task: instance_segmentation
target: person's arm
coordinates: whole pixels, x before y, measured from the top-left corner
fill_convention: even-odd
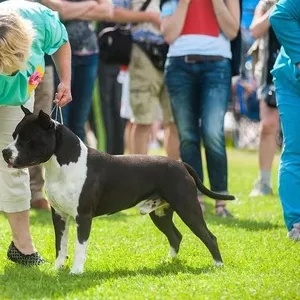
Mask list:
[[[55,95],[55,102],[61,107],[68,103],[72,100],[71,93],[71,48],[69,42],[67,42],[60,47],[52,56],[60,81],[60,83],[57,88],[57,91]]]
[[[60,0],[40,0],[36,1],[38,2],[55,11],[59,11],[60,10],[62,5],[62,1]],[[34,2],[36,2],[33,0],[28,0]]]
[[[215,14],[217,18],[218,23],[221,30],[229,40],[233,40],[237,35],[239,30],[240,24],[240,5],[239,0],[212,0],[213,5]]]
[[[162,5],[162,13],[161,30],[164,36],[165,41],[169,44],[170,44],[176,40],[180,34],[184,25],[186,14],[189,6],[190,0],[179,0],[178,5],[177,4],[177,3],[173,1],[169,1]],[[175,9],[175,10],[173,14],[173,9]]]
[[[41,46],[41,50],[46,54],[51,55],[53,60],[60,80],[60,84],[58,85],[56,94],[55,95],[55,101],[59,106],[63,106],[72,100],[71,93],[71,48],[68,39],[68,34],[64,25],[60,21],[57,13],[48,8],[44,7],[41,17],[44,21],[44,25],[43,42]]]
[[[159,25],[160,23],[160,17],[159,13],[152,12],[148,11],[135,11],[128,9],[119,7],[115,7],[113,10],[113,15],[110,19],[110,21],[118,23],[139,23],[146,22],[151,23],[155,25]]]
[[[300,6],[298,0],[281,0],[276,4],[275,8],[271,14],[269,19],[272,27],[276,35],[278,40],[283,47],[285,51],[290,58],[293,64],[299,67],[300,59]]]
[[[40,0],[40,3],[53,10],[58,12],[61,20],[68,20],[79,19],[89,12],[94,10],[97,5],[98,5],[96,1],[92,0],[85,1],[79,2],[73,2],[61,0]]]
[[[265,5],[264,1],[260,1],[256,7],[255,10],[254,16],[252,22],[250,26],[250,30],[251,34],[254,39],[257,39],[261,37],[268,31],[270,26],[269,17],[275,6],[276,5],[274,5],[267,10],[265,9]]]
[[[81,20],[92,20],[96,21],[101,20],[108,20],[112,18],[113,14],[113,9],[112,2],[109,0],[97,0],[96,4],[94,8],[89,10],[81,16],[80,17]]]

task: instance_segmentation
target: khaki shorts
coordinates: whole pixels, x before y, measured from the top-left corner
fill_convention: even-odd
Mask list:
[[[30,208],[30,201],[31,197],[29,181],[29,174],[28,169],[21,170],[11,169],[7,167],[7,165],[2,156],[2,150],[13,141],[12,134],[16,126],[24,116],[24,114],[20,107],[7,106],[5,107],[0,106],[0,210],[9,213],[19,212],[27,210]],[[23,106],[25,106],[32,111],[34,102],[34,96]]]
[[[163,121],[166,123],[173,122],[173,117],[171,109],[170,101],[164,79],[164,74],[155,68],[147,56],[138,46],[134,44],[133,47],[131,61],[129,69],[130,79],[130,103],[133,114],[133,121],[138,124],[143,124],[147,125],[152,123],[159,118],[158,114],[157,105],[161,106],[163,117]]]

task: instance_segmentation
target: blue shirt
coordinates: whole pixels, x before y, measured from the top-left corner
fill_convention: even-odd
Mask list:
[[[282,45],[281,50],[274,65],[272,72],[273,77],[276,79],[281,79],[283,75],[283,77],[287,77],[291,83],[300,83],[300,72],[296,64],[300,62],[300,9],[299,0],[280,0],[271,14],[270,18],[270,22],[279,42]]]

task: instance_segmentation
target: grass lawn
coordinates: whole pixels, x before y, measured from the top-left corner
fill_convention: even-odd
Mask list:
[[[95,219],[89,243],[85,273],[80,276],[69,276],[69,272],[73,256],[73,242],[70,251],[70,258],[65,269],[58,271],[53,271],[54,253],[54,239],[50,213],[31,211],[32,234],[36,245],[40,252],[49,263],[40,267],[30,269],[17,266],[7,261],[6,250],[11,240],[8,224],[4,216],[0,214],[0,299],[153,299],[300,299],[300,244],[288,240],[282,218],[282,213],[277,194],[272,197],[249,199],[248,196],[257,173],[256,153],[229,150],[229,181],[230,191],[239,197],[240,201],[228,204],[230,211],[235,215],[235,219],[221,219],[214,216],[213,201],[206,198],[206,220],[210,229],[218,238],[220,248],[225,264],[223,268],[212,267],[212,259],[207,249],[189,230],[176,215],[175,223],[183,235],[181,250],[177,259],[172,261],[166,258],[169,248],[167,240],[155,227],[148,216],[140,216],[135,208],[112,216]],[[74,227],[72,227],[71,240],[74,240]],[[276,187],[276,175],[272,181]],[[275,170],[278,162],[277,157]]]

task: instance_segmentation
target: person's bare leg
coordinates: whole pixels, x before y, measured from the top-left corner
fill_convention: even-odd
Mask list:
[[[29,225],[29,210],[15,213],[6,213],[12,232],[13,240],[14,244],[20,252],[21,252],[26,255],[36,252],[36,250],[33,244],[30,232]]]
[[[132,133],[132,137],[131,135],[132,141],[132,149],[134,154],[147,154],[148,152],[148,145],[151,132],[151,124],[147,125],[141,124],[133,124]]]
[[[273,108],[268,107],[263,101],[260,101],[264,104],[261,104],[261,109],[263,116],[261,124],[260,142],[259,149],[259,164],[260,170],[265,170],[271,172],[272,165],[276,152],[277,147],[276,138],[279,128],[279,119],[278,110]]]
[[[180,158],[179,141],[177,129],[175,123],[171,122],[172,123],[165,124],[164,131],[164,144],[168,157],[178,160]]]
[[[131,137],[132,133],[133,124],[129,119],[126,123],[126,124],[124,132],[124,141],[126,152],[126,154],[133,154],[132,139]]]
[[[272,193],[270,182],[271,178],[271,171],[273,162],[276,152],[277,147],[276,138],[279,128],[279,119],[278,110],[267,106],[264,101],[261,101],[260,106],[261,128],[260,132],[259,155],[259,178],[255,184],[250,196],[258,196]]]

